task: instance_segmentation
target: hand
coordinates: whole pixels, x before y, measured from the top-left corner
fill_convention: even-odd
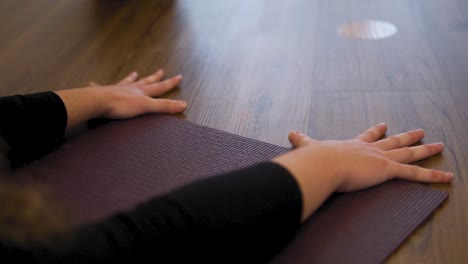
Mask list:
[[[108,118],[119,119],[129,118],[148,113],[179,113],[185,110],[187,105],[185,101],[172,100],[168,99],[155,99],[153,98],[161,95],[175,88],[182,80],[181,74],[161,82],[164,72],[161,68],[153,74],[138,80],[138,72],[133,72],[115,85],[109,86],[101,86],[93,82],[89,83],[93,87],[100,87],[100,89],[109,93],[109,112],[104,116]]]
[[[453,174],[436,170],[423,168],[408,164],[436,155],[443,151],[444,147],[443,143],[428,144],[419,146],[409,147],[424,138],[424,131],[420,129],[404,133],[379,140],[385,133],[387,129],[387,124],[380,124],[367,130],[353,139],[342,141],[319,141],[297,132],[290,133],[289,139],[295,150],[274,160],[290,170],[296,179],[303,194],[306,214],[310,214],[333,192],[345,192],[359,190],[370,187],[395,178],[424,182],[450,182],[453,178]],[[315,191],[313,195],[308,194]],[[315,184],[319,187],[311,186]]]
[[[161,81],[164,73],[163,70],[159,70],[153,74],[138,80],[138,75],[135,71],[115,85],[107,86],[101,86],[91,82],[89,87],[57,91],[56,93],[60,96],[66,107],[68,117],[67,128],[86,121],[90,119],[99,117],[115,119],[129,118],[148,113],[178,113],[183,112],[188,104],[184,101],[165,99],[157,99],[153,98],[161,95],[175,88],[182,80],[182,76],[177,76]]]
[[[321,159],[327,159],[326,166],[333,169],[336,177],[341,179],[336,191],[341,192],[345,192],[358,190],[373,186],[391,179],[398,178],[423,182],[450,182],[453,176],[452,174],[440,171],[422,168],[409,164],[432,156],[438,154],[444,150],[444,143],[427,144],[413,147],[408,147],[421,140],[424,136],[424,131],[420,129],[393,136],[385,139],[379,140],[385,133],[387,129],[387,124],[380,124],[369,129],[352,140],[340,141],[320,141],[314,140],[307,136],[296,133],[291,133],[289,137],[290,141],[295,148],[307,147],[310,152],[314,152],[321,156]]]

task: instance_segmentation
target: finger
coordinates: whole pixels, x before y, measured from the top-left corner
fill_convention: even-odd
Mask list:
[[[164,74],[164,71],[161,69],[160,69],[153,74],[141,79],[137,82],[138,84],[145,85],[157,82],[159,82],[162,78]]]
[[[127,76],[118,83],[116,84],[120,85],[123,85],[132,83],[136,81],[138,77],[138,73],[135,71],[133,72]]]
[[[393,174],[394,172],[394,178],[398,178],[403,179],[420,182],[434,182],[445,183],[450,182],[453,178],[453,173],[446,172],[437,170],[429,169],[418,167],[414,165],[400,164],[395,164]]]
[[[386,131],[388,126],[384,123],[382,123],[368,129],[361,134],[356,137],[356,138],[366,142],[370,143],[374,142],[378,140],[384,135]]]
[[[434,144],[429,144],[413,147],[409,147],[392,150],[385,153],[386,157],[396,162],[403,163],[412,163],[432,156],[438,154],[442,152],[444,148],[444,143],[436,143]]]
[[[178,85],[179,85],[183,78],[180,74],[178,76],[168,79],[164,81],[148,85],[146,85],[141,88],[147,96],[154,97],[159,96],[173,89]]]
[[[155,99],[147,97],[147,99],[145,107],[145,112],[148,113],[178,113],[182,112],[186,109],[187,105],[188,104],[184,101],[179,100],[161,99]]]
[[[90,83],[89,81],[89,86],[94,87],[99,87],[100,85],[92,81]]]
[[[315,141],[314,140],[307,136],[299,132],[294,131],[289,133],[288,138],[289,141],[294,148],[298,148],[304,146],[309,143],[313,141]]]
[[[374,145],[383,150],[389,150],[396,149],[413,145],[414,144],[421,140],[424,136],[425,135],[424,130],[420,129],[416,130],[415,130],[403,133],[383,139],[379,141],[374,143]]]

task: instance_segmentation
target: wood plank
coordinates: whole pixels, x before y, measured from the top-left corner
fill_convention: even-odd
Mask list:
[[[468,220],[468,215],[465,209],[468,205],[468,164],[466,158],[466,150],[461,146],[467,146],[468,140],[464,137],[457,136],[453,131],[462,131],[462,119],[458,114],[449,91],[413,91],[409,92],[388,92],[324,93],[314,94],[307,109],[308,115],[308,133],[319,139],[325,139],[329,138],[340,139],[350,138],[370,125],[386,121],[389,125],[388,136],[412,129],[423,128],[426,132],[424,143],[443,141],[446,145],[446,149],[442,155],[417,163],[425,167],[454,171],[456,177],[452,185],[432,185],[433,187],[443,189],[450,193],[449,201],[424,225],[407,241],[400,248],[388,261],[392,263],[459,263],[468,258],[465,246],[468,241],[468,231],[464,227]],[[281,126],[280,121],[273,125],[287,130],[288,125]],[[279,119],[286,120],[288,108],[284,107],[284,117]],[[276,139],[277,135],[271,137]]]
[[[423,142],[444,141],[447,147],[443,155],[420,163],[425,166],[454,171],[457,176],[452,186],[434,185],[450,191],[450,200],[388,260],[392,263],[459,263],[468,261],[468,254],[464,247],[468,242],[468,235],[466,230],[468,198],[468,140],[465,135],[468,128],[468,2],[461,0],[392,1],[384,0],[312,0],[268,1],[254,0],[220,1],[209,0],[113,1],[77,1],[73,0],[53,1],[4,0],[0,4],[0,95],[62,89],[84,86],[91,80],[104,84],[112,83],[133,70],[148,74],[160,67],[164,67],[168,75],[183,74],[185,78],[180,88],[164,97],[183,99],[189,102],[189,109],[180,117],[204,125],[283,146],[288,146],[286,135],[291,129],[306,132],[319,139],[348,138],[375,123],[386,121],[390,126],[389,135],[420,127],[427,129],[427,137]],[[378,19],[393,23],[398,29],[397,35],[387,39],[372,41],[344,39],[336,34],[337,27],[345,22]]]

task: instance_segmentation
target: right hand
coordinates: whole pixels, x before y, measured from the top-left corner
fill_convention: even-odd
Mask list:
[[[396,178],[422,182],[450,182],[453,178],[453,173],[423,168],[409,164],[441,153],[445,147],[442,143],[428,144],[419,146],[409,147],[424,138],[424,133],[422,129],[411,131],[379,140],[387,131],[387,125],[383,123],[370,128],[353,139],[341,141],[332,140],[328,141],[319,141],[297,132],[290,133],[289,139],[295,150],[277,158],[274,161],[286,167],[296,179],[303,194],[304,206],[303,219],[309,215],[333,192],[346,192],[359,190],[374,186],[386,181]],[[310,195],[311,191],[316,193]],[[315,184],[319,186],[310,186]]]

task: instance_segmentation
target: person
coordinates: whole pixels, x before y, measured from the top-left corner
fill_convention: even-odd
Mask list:
[[[115,214],[99,222],[63,229],[61,224],[46,210],[54,206],[50,203],[39,206],[41,200],[35,194],[29,200],[19,185],[12,189],[12,184],[3,178],[0,190],[2,205],[0,212],[0,255],[5,259],[24,260],[28,263],[78,263],[120,261],[126,260],[135,262],[197,260],[224,262],[263,262],[269,260],[290,241],[298,227],[334,192],[350,192],[367,188],[395,178],[421,182],[434,182],[449,183],[453,177],[452,173],[419,167],[409,164],[441,153],[444,147],[442,143],[427,144],[410,147],[424,137],[424,131],[419,129],[381,139],[387,130],[387,125],[383,123],[372,127],[351,140],[334,140],[318,141],[298,132],[291,132],[288,137],[295,150],[265,162],[190,184],[161,197],[155,197],[126,212]],[[25,95],[8,96],[0,98],[0,134],[10,147],[9,157],[15,166],[38,159],[59,145],[67,130],[79,124],[95,118],[125,119],[148,113],[178,113],[186,110],[187,102],[156,98],[177,86],[183,78],[178,76],[163,80],[163,71],[159,70],[150,76],[140,79],[135,71],[115,85],[101,86],[94,84],[88,87]],[[49,226],[36,233],[37,228],[30,228],[34,225]],[[12,211],[11,201],[23,201]],[[34,204],[36,209],[30,209],[27,204]]]

